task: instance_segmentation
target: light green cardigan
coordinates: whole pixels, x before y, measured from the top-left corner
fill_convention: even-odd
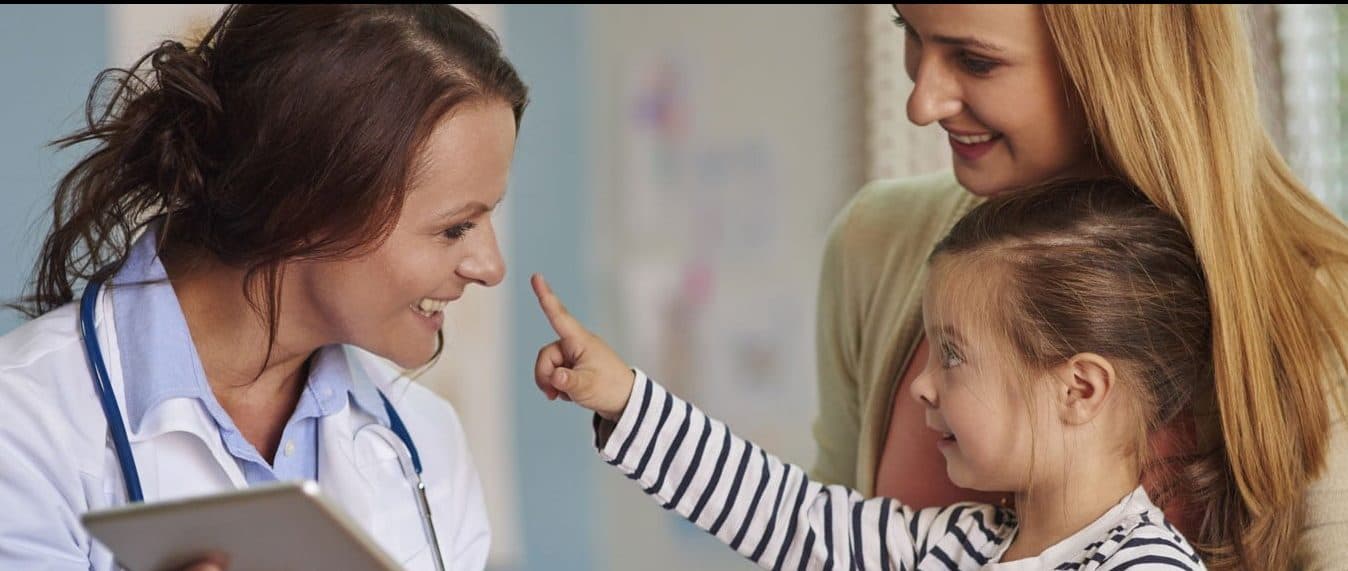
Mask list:
[[[896,386],[920,339],[921,286],[925,280],[927,255],[957,220],[980,201],[962,188],[949,171],[905,179],[876,181],[862,188],[834,220],[825,250],[819,292],[816,336],[820,411],[812,429],[818,446],[813,477],[823,482],[847,485],[870,497],[875,491],[874,477],[887,433]],[[1340,417],[1332,427],[1327,472],[1307,490],[1307,511],[1298,569],[1348,569],[1348,426]]]

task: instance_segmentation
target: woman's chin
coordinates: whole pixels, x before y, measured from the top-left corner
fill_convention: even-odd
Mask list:
[[[427,365],[435,357],[436,341],[433,337],[429,345],[422,351],[408,350],[411,347],[398,349],[394,356],[389,358],[402,369],[409,370],[420,368]]]
[[[994,196],[1007,189],[1007,185],[996,179],[1000,177],[989,176],[988,173],[976,172],[971,169],[962,168],[958,165],[954,168],[957,181],[965,190],[974,195],[983,198],[988,198]]]
[[[405,370],[413,370],[427,365],[435,355],[437,346],[439,342],[434,334],[428,337],[422,335],[410,336],[390,335],[380,340],[378,346],[362,346],[361,348],[391,362],[398,367]]]

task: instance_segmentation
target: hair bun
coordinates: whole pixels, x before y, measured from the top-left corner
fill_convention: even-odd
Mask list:
[[[170,40],[163,42],[148,55],[148,62],[153,70],[149,90],[149,128],[156,133],[148,142],[159,159],[158,177],[159,191],[169,194],[169,202],[176,207],[209,202],[206,195],[206,181],[216,162],[217,132],[223,110],[220,96],[213,84],[212,67],[208,60],[209,52],[188,48],[178,41]]]

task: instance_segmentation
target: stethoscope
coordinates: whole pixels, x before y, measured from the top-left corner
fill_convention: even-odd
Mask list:
[[[145,501],[126,429],[101,351],[95,327],[95,310],[99,291],[103,284],[99,281],[89,281],[82,295],[80,310],[80,332],[94,380],[95,389],[99,396],[131,504]],[[378,391],[389,420],[389,428],[404,445],[399,447],[386,436],[387,430],[370,430],[382,438],[395,451],[404,475],[416,491],[416,500],[436,571],[444,571],[445,567],[434,527],[424,482],[421,476],[422,466],[419,455],[411,436],[398,413],[384,394]]]

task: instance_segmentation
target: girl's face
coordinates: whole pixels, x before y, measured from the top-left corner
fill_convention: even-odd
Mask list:
[[[303,308],[304,326],[331,342],[352,344],[389,359],[406,369],[421,366],[433,356],[437,333],[443,323],[442,307],[462,296],[470,284],[494,286],[502,281],[505,270],[490,214],[503,198],[515,143],[515,121],[511,108],[503,102],[490,101],[456,107],[430,134],[395,227],[380,247],[353,259],[296,263],[287,267],[286,287]]]
[[[1044,446],[1051,440],[1032,436],[1053,434],[1049,383],[1031,381],[1009,356],[1016,354],[1005,334],[992,330],[990,316],[999,309],[992,301],[1006,298],[997,288],[998,274],[939,257],[932,270],[923,305],[924,326],[931,348],[925,369],[910,385],[911,396],[925,405],[927,427],[945,436],[937,444],[945,458],[950,480],[959,487],[987,491],[1016,491],[1025,490],[1034,477],[1031,471],[1034,466],[1054,466],[1053,450]]]
[[[956,177],[965,188],[978,195],[989,196],[1010,188],[1042,182],[1059,175],[1087,175],[1099,170],[1092,155],[1086,119],[1071,88],[1065,82],[1047,25],[1038,5],[893,5],[905,34],[905,69],[915,85],[906,105],[909,121],[921,126],[937,123],[948,133]]]

